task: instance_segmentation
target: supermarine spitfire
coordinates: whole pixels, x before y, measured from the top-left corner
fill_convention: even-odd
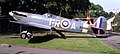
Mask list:
[[[44,29],[53,30],[57,32],[59,34],[64,38],[66,38],[66,36],[61,32],[69,32],[84,33],[88,33],[101,34],[105,34],[106,32],[107,25],[107,21],[105,17],[101,16],[97,19],[95,23],[91,25],[85,23],[86,21],[79,20],[69,19],[62,17],[61,17],[48,13],[42,14],[44,15],[30,13],[17,11],[12,11],[8,13],[17,21],[12,21],[10,22],[21,24],[27,25],[40,28]],[[32,36],[30,32],[28,31],[23,31],[21,34],[21,38],[23,39],[27,38],[31,38]]]

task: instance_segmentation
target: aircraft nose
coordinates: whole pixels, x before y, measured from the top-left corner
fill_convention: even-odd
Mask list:
[[[20,18],[16,16],[15,16],[14,12],[16,11],[12,11],[8,13],[10,14],[9,15],[13,17],[15,20],[19,20]]]
[[[15,15],[11,12],[13,11],[9,12],[9,15],[11,16]]]

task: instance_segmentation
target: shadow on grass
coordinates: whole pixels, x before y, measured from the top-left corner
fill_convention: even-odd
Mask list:
[[[40,36],[35,36],[28,41],[28,43],[40,43],[49,41],[55,38],[61,38],[57,35],[53,34],[48,34],[50,35]]]
[[[20,38],[20,36],[11,36],[13,37],[9,37],[12,38]]]
[[[53,34],[48,34],[50,35],[40,36],[35,36],[28,41],[28,43],[40,43],[49,41],[55,38],[58,38],[65,39],[57,35]],[[66,36],[66,38],[94,38],[96,37],[88,36]]]
[[[65,36],[68,38],[94,38],[96,37],[90,36]]]

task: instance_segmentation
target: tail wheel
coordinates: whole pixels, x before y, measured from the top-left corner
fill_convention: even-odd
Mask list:
[[[27,38],[27,34],[25,33],[23,33],[19,36],[23,39],[26,39]]]

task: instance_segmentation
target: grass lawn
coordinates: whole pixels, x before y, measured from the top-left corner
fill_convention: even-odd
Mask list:
[[[96,38],[90,38],[92,37],[88,38],[84,38],[86,37],[82,38],[83,37],[78,38],[73,38],[75,37],[71,38],[64,39],[60,38],[52,38],[51,36],[41,37],[40,36],[42,35],[37,35],[40,37],[35,37],[35,38],[28,40],[30,39],[22,39],[13,37],[9,38],[11,37],[0,37],[0,44],[9,44],[21,46],[24,46],[36,48],[42,48],[53,49],[62,50],[66,50],[78,52],[92,52],[106,54],[120,54],[119,52],[105,44],[98,39]],[[65,35],[72,36],[86,36],[86,34],[75,34],[77,35],[73,34],[67,34]],[[88,37],[89,37],[89,36],[87,33]]]

